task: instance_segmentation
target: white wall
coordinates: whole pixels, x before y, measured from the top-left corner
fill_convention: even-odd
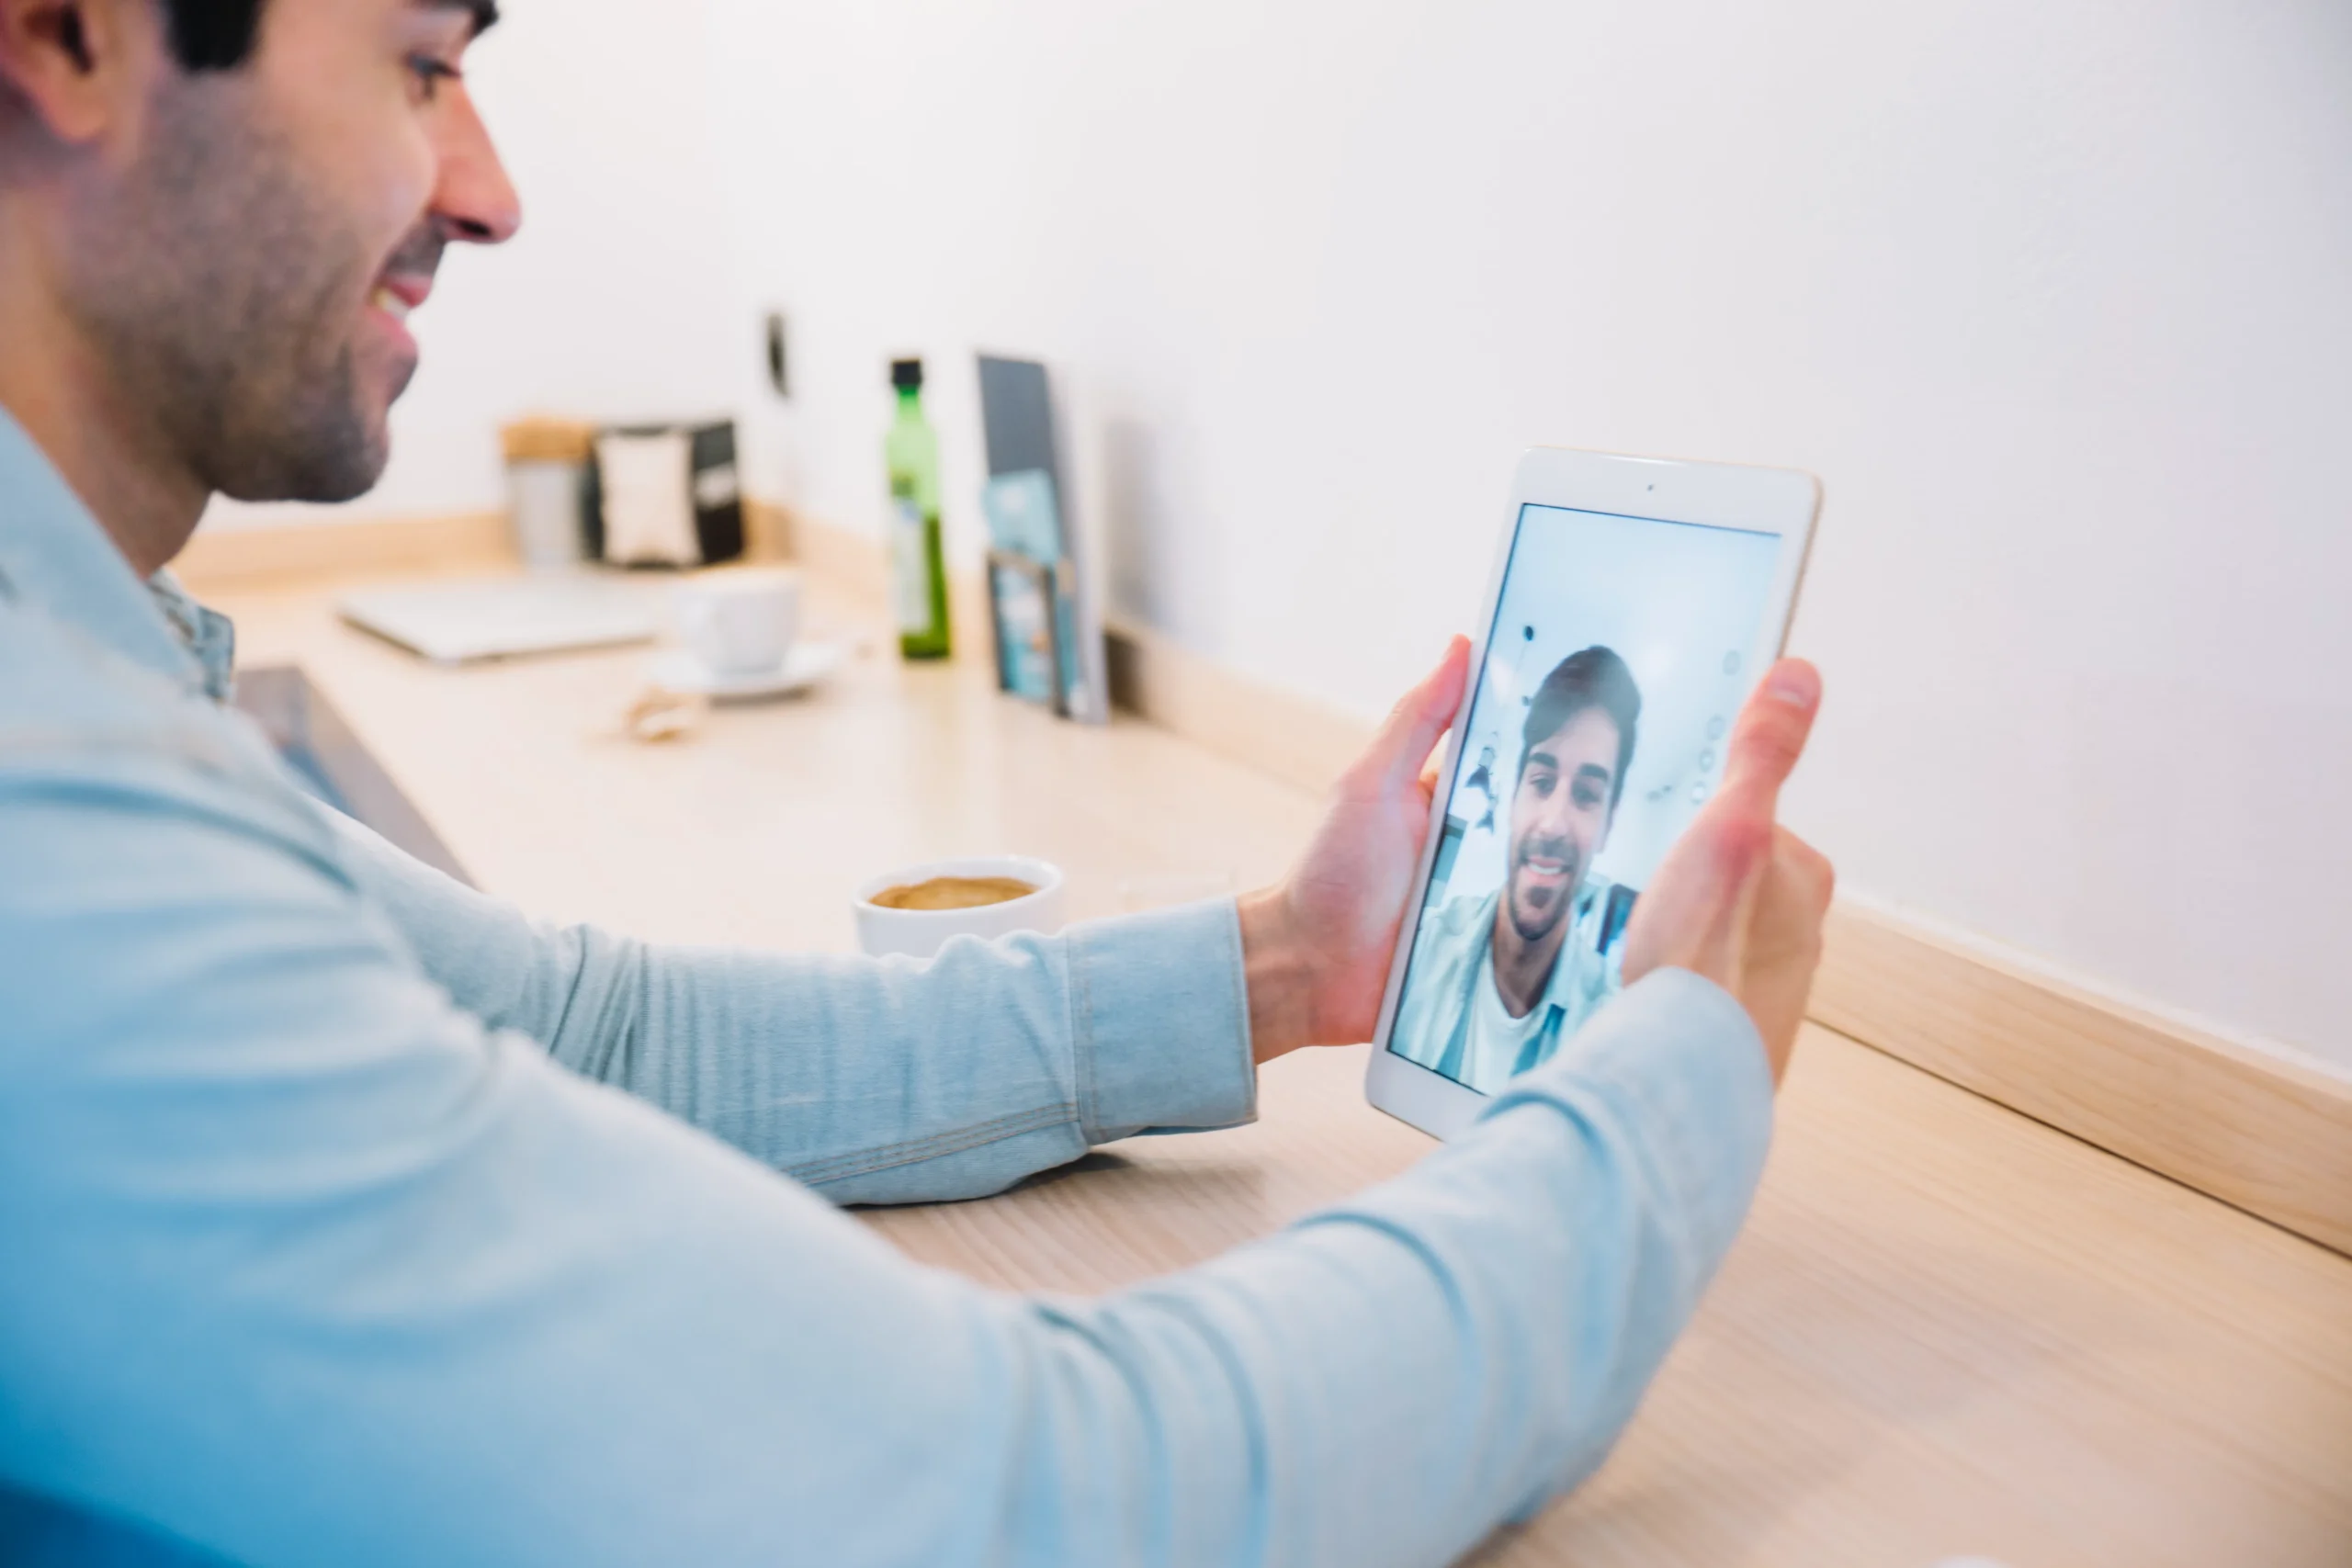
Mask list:
[[[1510,464],[1541,442],[1798,465],[1823,474],[1830,499],[1794,645],[1827,667],[1832,704],[1791,810],[1839,860],[1849,887],[2028,951],[2121,991],[2351,1066],[2352,820],[2340,807],[2352,758],[2352,10],[2333,0],[2240,6],[2119,0],[1604,6],[1578,0],[875,0],[824,7],[707,0],[718,134],[744,247],[743,288],[792,308],[800,392],[788,415],[763,418],[758,483],[844,523],[877,517],[883,358],[906,348],[932,355],[962,547],[971,549],[978,466],[968,353],[976,344],[1046,355],[1064,377],[1080,504],[1110,537],[1114,602],[1204,655],[1369,715],[1472,618]],[[549,152],[545,175],[644,149],[610,133]],[[636,288],[611,291],[612,331],[682,304]]]

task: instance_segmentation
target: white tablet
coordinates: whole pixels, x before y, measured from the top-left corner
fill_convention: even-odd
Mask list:
[[[1366,1086],[1374,1106],[1443,1138],[1466,1126],[1510,1078],[1549,1057],[1621,988],[1623,932],[1641,889],[1722,778],[1726,742],[1743,700],[1781,650],[1804,570],[1821,492],[1813,476],[1799,472],[1536,448],[1521,461],[1475,648],[1465,710],[1447,745],[1423,858],[1381,1011]]]

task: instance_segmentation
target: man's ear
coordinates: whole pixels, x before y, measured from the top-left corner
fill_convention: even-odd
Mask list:
[[[153,68],[163,43],[158,9],[146,0],[0,0],[0,85],[55,140],[71,144],[95,141],[119,120],[135,101],[138,78]]]

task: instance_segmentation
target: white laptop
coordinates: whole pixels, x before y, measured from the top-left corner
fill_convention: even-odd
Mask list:
[[[485,660],[650,641],[663,629],[673,579],[585,570],[529,576],[434,582],[356,592],[345,597],[336,607],[345,621],[439,663],[456,664]]]

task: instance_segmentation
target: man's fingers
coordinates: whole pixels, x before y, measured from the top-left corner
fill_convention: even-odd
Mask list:
[[[1470,646],[1468,638],[1458,636],[1452,639],[1438,667],[1396,705],[1378,733],[1364,761],[1385,788],[1407,788],[1422,773],[1437,742],[1454,720],[1464,702]]]
[[[1806,660],[1786,658],[1773,665],[1742,711],[1731,744],[1724,794],[1738,797],[1740,806],[1769,817],[1776,810],[1778,793],[1803,753],[1821,700],[1822,683],[1818,671]]]

